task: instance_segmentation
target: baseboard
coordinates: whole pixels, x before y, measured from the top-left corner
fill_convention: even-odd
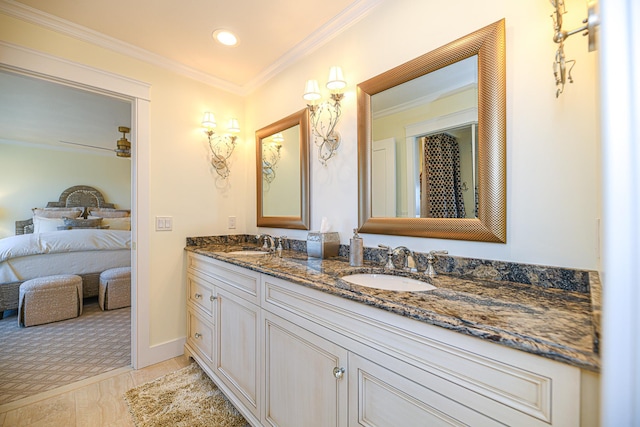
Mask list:
[[[139,369],[158,363],[165,361],[184,354],[184,346],[186,341],[186,337],[182,337],[177,339],[148,347],[144,353],[139,355],[138,360],[138,366],[135,366],[135,369]]]

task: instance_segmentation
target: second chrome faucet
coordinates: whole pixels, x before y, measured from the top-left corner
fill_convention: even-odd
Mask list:
[[[436,255],[449,253],[445,250],[437,251],[431,251],[426,255],[427,264],[422,270],[416,260],[416,255],[413,251],[404,246],[399,246],[392,249],[391,247],[380,244],[377,246],[386,250],[386,260],[384,266],[385,269],[391,270],[395,270],[394,257],[400,254],[404,254],[402,270],[407,271],[420,273],[424,272],[425,275],[432,277],[437,276],[433,263]]]

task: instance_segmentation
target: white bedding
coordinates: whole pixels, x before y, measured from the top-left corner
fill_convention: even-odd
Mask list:
[[[79,274],[99,272],[111,268],[131,265],[131,232],[122,230],[92,229],[76,229],[72,230],[60,231],[13,236],[0,240],[0,283],[7,283],[28,280],[32,278],[56,274]]]

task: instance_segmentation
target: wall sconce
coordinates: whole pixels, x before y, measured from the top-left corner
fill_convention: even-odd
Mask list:
[[[227,161],[233,152],[235,148],[237,138],[234,134],[240,131],[237,119],[233,118],[230,120],[227,130],[230,134],[221,135],[217,135],[214,130],[217,125],[215,119],[214,114],[206,111],[202,121],[202,125],[205,129],[205,134],[207,135],[210,149],[212,154],[211,163],[219,175],[224,179],[228,177],[230,173],[229,165]]]
[[[556,93],[556,99],[563,92],[566,81],[573,83],[571,72],[575,64],[575,60],[566,60],[564,52],[564,41],[571,35],[584,31],[583,35],[588,37],[588,47],[590,52],[596,50],[596,33],[595,28],[599,23],[599,18],[596,9],[597,5],[595,0],[588,0],[587,4],[588,10],[588,17],[581,22],[585,25],[570,31],[566,31],[562,30],[563,20],[562,16],[566,13],[564,0],[549,0],[556,10],[551,16],[554,22],[554,34],[553,39],[559,46],[556,52],[553,67],[556,84],[557,88]]]
[[[270,184],[274,180],[276,175],[275,170],[277,164],[280,159],[281,155],[280,151],[284,140],[282,133],[277,133],[263,143],[262,149],[263,179]]]
[[[123,126],[118,127],[119,132],[123,133],[122,138],[117,141],[117,149],[115,150],[117,157],[131,157],[131,144],[126,138],[126,133],[130,133],[130,128]]]
[[[342,91],[346,86],[341,67],[333,66],[330,70],[328,81],[326,85],[330,92],[330,100],[323,102],[317,102],[322,98],[319,88],[317,80],[308,80],[305,87],[305,91],[303,97],[307,102],[310,113],[310,119],[312,130],[316,144],[319,148],[318,152],[321,163],[325,166],[329,159],[336,155],[336,151],[340,143],[340,135],[335,129],[340,117],[341,111],[341,107],[340,103],[344,95]]]

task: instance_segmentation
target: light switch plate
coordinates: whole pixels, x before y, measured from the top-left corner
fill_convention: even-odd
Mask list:
[[[156,231],[171,231],[172,229],[173,222],[173,218],[169,216],[157,216],[156,219]]]

